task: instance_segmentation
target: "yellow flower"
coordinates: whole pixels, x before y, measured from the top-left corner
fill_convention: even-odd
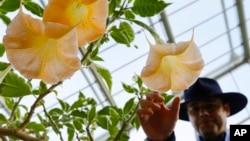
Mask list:
[[[42,79],[45,83],[53,84],[63,80],[71,76],[76,71],[81,67],[80,59],[77,56],[78,52],[77,37],[75,27],[63,25],[62,24],[47,22],[46,23],[34,18],[24,13],[20,7],[20,10],[7,29],[6,34],[3,39],[3,43],[6,50],[7,55],[8,59],[15,69],[16,69],[23,75],[28,78],[33,78]]]
[[[204,65],[204,62],[202,58],[201,54],[192,37],[191,41],[183,42],[176,44],[169,44],[165,43],[161,40],[159,44],[153,45],[150,42],[150,48],[149,55],[147,60],[146,65],[142,70],[141,75],[142,80],[149,89],[161,92],[165,92],[169,90],[176,91],[182,91],[188,88],[198,77]]]
[[[108,14],[108,0],[50,0],[47,6],[44,11],[43,18],[44,21],[55,22],[67,25],[77,25],[78,44],[79,46],[83,46],[94,41],[98,39],[105,33],[106,29],[106,21]]]

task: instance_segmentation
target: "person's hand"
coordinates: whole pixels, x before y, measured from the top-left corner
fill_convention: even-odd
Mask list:
[[[179,116],[180,101],[180,97],[175,97],[173,101],[172,107],[171,109],[165,106],[164,102],[164,98],[157,92],[151,92],[146,96],[146,100],[141,100],[140,104],[141,106],[142,107],[138,109],[136,113],[140,121],[142,127],[144,131],[148,138],[154,141],[160,141],[166,139],[172,134]]]

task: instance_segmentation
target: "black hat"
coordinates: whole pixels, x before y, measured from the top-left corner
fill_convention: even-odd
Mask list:
[[[204,99],[208,98],[209,97],[218,97],[222,98],[222,100],[229,103],[230,105],[230,116],[238,112],[243,109],[246,105],[248,101],[247,99],[243,94],[235,92],[231,92],[223,93],[217,81],[213,79],[207,78],[198,78],[196,82],[186,90],[184,92],[184,102],[180,104],[180,108],[179,119],[187,121],[189,121],[188,115],[187,114],[187,110],[186,106],[188,102]]]

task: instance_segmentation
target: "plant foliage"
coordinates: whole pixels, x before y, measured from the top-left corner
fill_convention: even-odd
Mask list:
[[[56,88],[63,82],[50,86],[41,81],[37,86],[33,86],[33,80],[27,79],[21,76],[18,72],[11,68],[11,64],[1,59],[0,66],[0,98],[9,113],[8,115],[0,113],[0,140],[9,140],[13,141],[20,140],[28,140],[33,141],[50,140],[50,136],[51,132],[55,133],[60,141],[86,140],[91,141],[95,140],[95,129],[101,128],[107,131],[108,137],[104,140],[125,141],[129,140],[129,129],[134,128],[139,129],[140,125],[135,113],[139,105],[139,100],[142,99],[149,90],[142,85],[142,80],[137,76],[135,80],[136,85],[132,85],[123,83],[121,84],[126,92],[132,96],[123,107],[118,107],[114,105],[109,105],[98,109],[96,101],[92,98],[86,97],[84,91],[78,92],[78,97],[72,104],[62,99],[55,99],[61,106],[47,109],[44,97],[50,94],[60,95]],[[134,24],[148,31],[152,34],[156,33],[147,25],[141,21],[135,19],[154,16],[158,14],[166,8],[169,4],[162,0],[109,0],[109,15],[107,19],[107,33],[101,38],[93,42],[86,47],[79,49],[83,56],[81,59],[83,66],[89,66],[95,69],[99,77],[102,77],[110,91],[112,90],[112,75],[107,68],[95,64],[96,61],[105,61],[99,55],[99,49],[106,43],[112,41],[125,46],[130,47],[136,37],[134,31]],[[6,26],[12,21],[13,17],[9,16],[11,12],[16,12],[22,4],[26,10],[39,17],[43,15],[44,7],[35,0],[23,0],[21,4],[19,0],[0,0],[0,18]],[[3,44],[0,42],[0,57],[4,56],[5,50]],[[34,101],[23,101],[28,96],[33,96]],[[165,94],[166,102],[172,98]],[[39,108],[43,111],[39,113],[34,111]],[[31,118],[35,116],[36,118]]]

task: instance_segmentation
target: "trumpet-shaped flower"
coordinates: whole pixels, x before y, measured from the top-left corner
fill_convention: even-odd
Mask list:
[[[35,78],[42,79],[45,83],[53,84],[63,80],[69,77],[76,71],[81,67],[80,59],[77,57],[78,51],[77,37],[75,27],[63,25],[62,24],[47,22],[42,22],[41,20],[33,18],[23,12],[22,7],[16,16],[7,28],[6,34],[3,39],[3,43],[6,50],[7,55],[8,59],[15,69],[16,69],[23,75],[28,78]]]
[[[164,43],[161,39],[161,42],[155,45],[150,44],[150,48],[149,55],[147,59],[146,66],[142,70],[141,77],[145,85],[152,90],[161,92],[165,92],[169,90],[176,91],[182,91],[188,88],[198,77],[204,65],[204,62],[202,58],[201,54],[192,37],[191,41],[177,43],[177,44],[172,43],[170,44]]]
[[[67,25],[77,25],[78,44],[79,46],[83,46],[96,40],[102,36],[105,33],[106,29],[106,21],[108,14],[108,0],[50,0],[47,6],[44,11],[43,18],[44,21],[55,22]]]

